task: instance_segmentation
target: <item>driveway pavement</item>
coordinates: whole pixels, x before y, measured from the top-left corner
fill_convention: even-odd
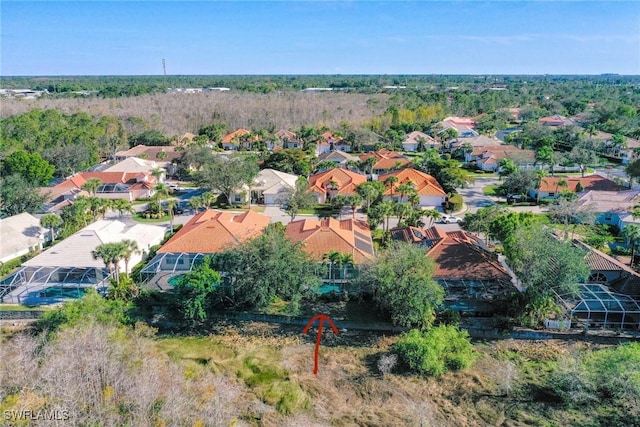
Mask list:
[[[497,178],[493,177],[477,177],[474,183],[466,188],[460,189],[457,191],[462,195],[465,205],[465,207],[462,212],[457,213],[458,216],[463,216],[467,213],[476,213],[481,208],[490,206],[500,201],[504,201],[504,199],[500,197],[484,195],[483,187],[491,185],[500,185],[501,181]],[[545,208],[538,206],[508,206],[508,209],[518,212],[527,212],[538,213],[545,212]]]

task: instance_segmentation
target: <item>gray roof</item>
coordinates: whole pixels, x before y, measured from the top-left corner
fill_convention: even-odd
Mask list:
[[[145,224],[139,224],[129,227],[117,220],[98,220],[37,256],[27,261],[22,265],[41,267],[45,266],[64,267],[104,267],[103,261],[93,259],[92,252],[100,244],[112,242],[119,242],[126,239],[135,240],[141,250],[148,250],[150,246],[160,243],[165,233],[165,227],[161,226]],[[135,264],[135,260],[132,258],[131,266]]]
[[[283,188],[287,188],[294,189],[296,181],[299,177],[296,175],[286,173],[272,169],[262,169],[251,185],[252,190],[261,190],[265,194],[276,194]]]

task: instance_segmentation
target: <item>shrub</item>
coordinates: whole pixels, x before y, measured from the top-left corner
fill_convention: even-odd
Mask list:
[[[463,199],[461,195],[459,194],[453,194],[448,197],[448,198],[445,206],[447,211],[453,211],[453,212],[461,210],[463,205]]]
[[[587,353],[577,360],[565,360],[550,377],[550,386],[562,399],[567,406],[582,406],[605,401],[621,407],[626,407],[631,412],[640,410],[640,403],[637,398],[640,394],[640,343],[627,343],[616,347]]]
[[[414,329],[402,335],[394,345],[392,350],[399,356],[400,360],[409,371],[427,376],[438,376],[448,371],[456,371],[470,367],[477,358],[467,332],[451,325],[442,325],[423,333]]]

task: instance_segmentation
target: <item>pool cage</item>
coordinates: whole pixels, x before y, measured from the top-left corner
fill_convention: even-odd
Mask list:
[[[612,292],[607,286],[600,284],[580,284],[578,296],[556,294],[560,304],[571,317],[573,323],[579,323],[585,327],[594,328],[625,329],[640,330],[640,305],[638,301],[629,296]]]
[[[112,273],[106,268],[86,267],[82,268],[74,267],[44,267],[26,266],[0,280],[0,302],[30,305],[50,304],[80,297],[85,293],[88,288],[93,288],[102,293],[106,292]]]
[[[159,253],[151,260],[147,264],[140,272],[140,276],[142,284],[149,284],[161,277],[189,272],[196,266],[201,263],[206,256],[212,254],[196,253]]]
[[[179,275],[189,272],[196,266],[201,263],[206,256],[212,254],[196,253],[160,253],[155,256],[140,272],[141,283],[153,289],[165,290],[169,290],[173,287],[171,279]],[[359,271],[357,267],[350,265],[343,265],[328,263],[316,263],[315,273],[323,282],[320,292],[325,293],[334,292],[355,291],[350,283],[358,276]]]

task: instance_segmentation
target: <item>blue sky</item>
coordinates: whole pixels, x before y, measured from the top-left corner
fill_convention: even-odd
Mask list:
[[[640,1],[448,1],[444,2],[426,1],[293,1],[161,1],[86,1],[78,2],[44,1],[34,2],[2,0],[0,4],[0,75],[162,75],[162,58],[166,59],[167,74],[223,75],[228,74],[598,74],[603,73],[640,74]]]

